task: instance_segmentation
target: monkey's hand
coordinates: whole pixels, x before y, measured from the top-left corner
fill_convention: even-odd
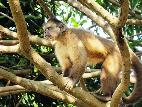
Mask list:
[[[65,87],[65,90],[69,90],[68,91],[73,89],[74,86],[76,82],[74,81],[72,81],[74,80],[68,77],[64,77],[65,81],[66,81],[65,85],[64,89]]]

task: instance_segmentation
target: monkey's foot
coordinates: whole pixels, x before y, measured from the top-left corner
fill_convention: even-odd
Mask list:
[[[64,77],[66,82],[65,87],[64,86],[65,90],[69,90],[68,91],[72,89],[73,89],[75,83],[71,78],[65,77]]]

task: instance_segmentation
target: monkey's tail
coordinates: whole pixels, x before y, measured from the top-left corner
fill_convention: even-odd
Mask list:
[[[141,94],[142,90],[142,64],[138,57],[136,55],[132,50],[130,50],[131,62],[132,60],[131,64],[132,62],[132,68],[134,69],[136,77],[136,81],[133,92],[127,97],[123,98],[123,102],[126,104],[128,104],[133,103],[137,101],[142,97],[142,92]]]

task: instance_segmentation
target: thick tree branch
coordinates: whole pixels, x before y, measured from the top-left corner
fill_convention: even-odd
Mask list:
[[[14,94],[22,93],[27,92],[25,90],[21,90],[19,89],[20,90],[10,91],[9,89],[9,92],[6,92],[0,93],[0,96],[6,96]]]
[[[29,33],[28,37],[29,35],[29,39],[32,44],[36,44],[40,45],[51,46],[52,43],[49,41],[43,38],[39,38],[38,36],[30,35]],[[5,33],[0,36],[4,36],[9,37],[14,39],[18,39],[18,36],[16,32],[11,31],[7,28],[4,27],[0,25],[0,32]],[[0,44],[1,46],[2,44],[2,40]],[[19,41],[16,42],[19,43]],[[12,44],[11,42],[10,44]]]
[[[19,4],[19,1],[17,0],[9,0],[9,3],[11,11],[14,21],[16,25],[17,30],[18,38],[20,42],[20,46],[22,53],[25,53],[26,54],[30,52],[31,47],[30,46],[29,37],[26,35],[28,35],[26,23],[22,12],[21,8]]]
[[[6,70],[0,68],[0,75],[4,77],[4,79],[7,79],[11,81],[16,84],[18,84],[26,88],[26,89],[34,91],[43,95],[45,95],[55,99],[55,98],[59,98],[61,101],[61,99],[66,102],[71,103],[75,103],[75,99],[73,97],[69,96],[68,95],[64,93],[65,94],[61,94],[61,91],[54,86],[50,85],[49,85],[46,83],[39,82],[31,80],[30,80],[16,76],[15,75],[11,73],[6,71]],[[24,89],[23,87],[22,89]]]
[[[10,46],[18,44],[20,42],[17,40],[0,40],[0,45]]]
[[[1,87],[0,90],[0,95],[2,95],[2,96],[7,94],[7,95],[11,93],[14,94],[19,93],[17,92],[33,91],[34,91],[43,95],[48,96],[54,99],[58,99],[63,101],[67,103],[70,103],[75,104],[79,107],[87,107],[88,105],[83,102],[82,101],[77,99],[63,91],[59,90],[56,86],[50,85],[50,82],[49,85],[47,81],[35,81],[19,77],[5,70],[0,68],[0,76],[1,76],[5,77],[3,78],[9,80],[16,84],[20,84],[12,86]],[[80,106],[83,105],[85,106]],[[88,106],[91,107],[93,106]],[[21,87],[22,86],[24,86],[22,87]]]
[[[18,43],[17,45],[11,46],[6,46],[0,45],[0,53],[20,53],[20,47]]]
[[[12,86],[0,87],[0,96],[3,96],[11,94],[12,91],[12,93],[15,92],[15,94],[17,90],[17,92],[21,91],[19,92],[24,91],[22,92],[26,91],[26,89],[18,85],[14,85]]]
[[[90,9],[94,11],[109,23],[110,25],[115,26],[117,24],[118,20],[118,18],[116,18],[116,17],[112,15],[100,5],[96,2],[91,0],[78,0],[81,1],[83,3],[84,3],[90,7]]]
[[[94,70],[95,69],[91,69],[90,73],[89,70],[86,70],[86,71],[83,75],[82,77],[85,79],[86,78],[88,78],[100,76],[101,72],[102,71],[97,69],[96,71],[96,69]]]
[[[129,1],[128,0],[124,1],[125,0],[120,0],[121,11],[120,14],[118,23],[117,27],[122,28],[125,24],[127,20],[129,11]]]
[[[118,86],[113,94],[111,103],[111,107],[118,107],[118,106],[120,103],[121,98],[123,94],[128,88],[129,83],[130,79],[130,56],[128,46],[125,38],[123,34],[122,33],[122,28],[125,24],[128,16],[129,8],[129,1],[127,0],[120,0],[121,8],[121,12],[119,18],[118,26],[114,29],[114,31],[116,35],[116,39],[121,55],[123,64],[123,68],[124,68],[122,72],[122,77],[121,82]]]
[[[118,17],[117,19],[116,17],[112,15],[100,5],[96,2],[91,0],[79,0],[82,4],[86,6],[93,11],[94,11],[104,19],[111,25],[113,26],[117,26],[118,22],[117,24],[118,21]],[[126,24],[133,25],[142,25],[142,20],[137,19],[127,19]],[[128,12],[132,14],[133,13],[134,16],[134,13],[132,12],[130,11]],[[113,0],[109,0],[111,1]],[[140,18],[142,19],[142,17]]]
[[[134,19],[128,19],[126,23],[130,25],[142,25],[142,20]]]
[[[104,19],[111,25],[113,26],[117,26],[118,22],[117,24],[118,20],[118,18],[112,15],[100,5],[96,2],[91,0],[79,0],[82,4],[86,6],[93,11],[94,11]],[[126,24],[133,25],[142,25],[142,19],[141,21],[142,17],[141,16],[141,19],[140,20],[138,19],[127,19]],[[134,13],[130,11],[128,12],[134,15]],[[138,16],[139,17],[140,19],[140,16]],[[113,0],[109,0],[111,1]]]

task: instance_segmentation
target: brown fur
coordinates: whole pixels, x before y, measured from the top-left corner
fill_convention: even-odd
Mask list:
[[[71,87],[76,84],[84,72],[85,66],[87,64],[92,64],[94,65],[98,63],[103,63],[102,70],[102,72],[100,76],[101,82],[101,88],[105,96],[106,95],[112,95],[114,91],[115,90],[119,80],[118,78],[118,74],[119,74],[122,68],[122,61],[120,53],[118,47],[111,41],[104,38],[98,37],[91,33],[87,31],[80,29],[67,28],[64,24],[59,21],[55,19],[51,20],[49,20],[45,27],[46,30],[49,27],[55,25],[53,26],[62,29],[60,30],[49,30],[50,35],[52,40],[55,41],[55,51],[57,58],[58,59],[64,73],[64,75],[68,77],[68,81],[65,88],[69,89],[73,88]],[[130,50],[131,57],[132,61],[132,67],[136,70],[137,78],[137,82],[136,87],[134,91],[138,91],[138,90],[142,89],[142,65],[141,63],[135,54]],[[139,92],[135,92],[132,95],[134,99],[132,100],[133,102],[136,97],[136,100],[140,98],[142,96],[137,94]],[[124,100],[125,102],[129,100],[133,98],[131,97],[129,98]],[[48,35],[44,34],[46,35],[44,36],[50,36]],[[62,27],[60,27],[61,25],[62,23]]]

